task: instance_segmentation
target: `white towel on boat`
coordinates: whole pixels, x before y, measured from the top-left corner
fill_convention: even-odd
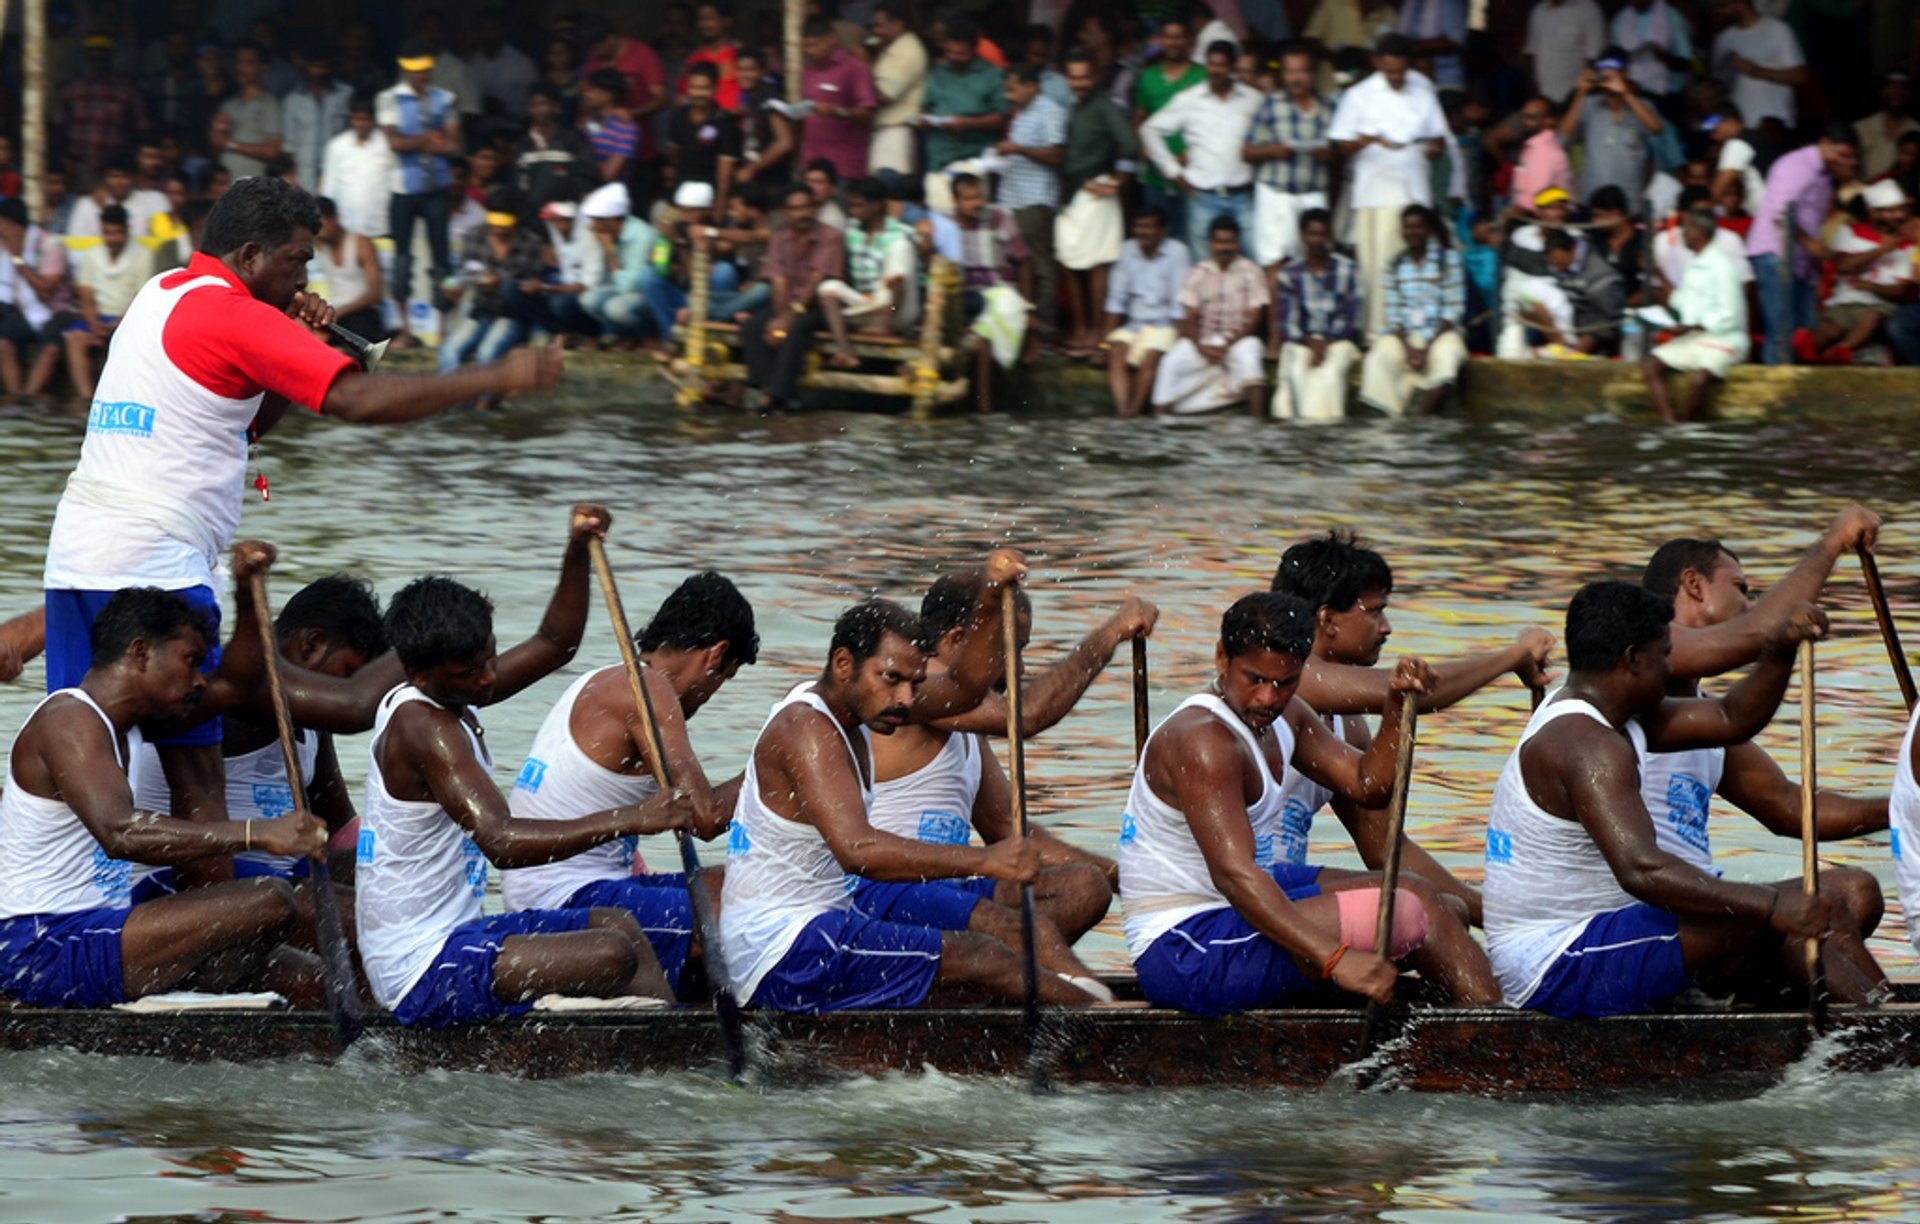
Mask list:
[[[605,998],[548,994],[535,1000],[532,1010],[549,1012],[605,1011],[656,1009],[672,1006],[666,1000],[648,996],[624,996]]]
[[[192,991],[176,991],[151,995],[133,1001],[114,1004],[113,1009],[135,1013],[164,1014],[205,1011],[244,1010],[264,1010],[281,1008],[287,1005],[286,997],[272,991],[227,994]]]

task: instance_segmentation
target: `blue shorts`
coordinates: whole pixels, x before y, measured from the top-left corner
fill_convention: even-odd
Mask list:
[[[28,915],[0,921],[0,993],[34,1008],[102,1008],[126,1001],[122,964],[122,936],[131,908],[102,908],[57,915]]]
[[[1678,916],[1644,903],[1595,916],[1571,946],[1553,963],[1523,1007],[1562,1018],[1593,1017],[1642,1011],[1685,991],[1691,985],[1678,935]]]
[[[47,589],[45,593],[45,655],[48,693],[78,686],[92,663],[91,630],[96,617],[115,591]],[[217,597],[210,587],[199,585],[178,591],[188,602],[208,616],[213,637],[201,671],[212,675],[220,661],[219,633],[221,614]],[[200,746],[222,742],[222,726],[217,716],[171,737],[149,741],[160,746]]]
[[[567,909],[606,907],[626,910],[638,921],[675,992],[679,991],[681,975],[690,953],[695,920],[683,873],[641,875],[625,879],[600,881],[585,886],[567,898]]]
[[[1288,951],[1256,931],[1236,910],[1229,906],[1192,916],[1161,935],[1134,964],[1141,991],[1154,1004],[1202,1015],[1221,1015],[1290,1002],[1321,990],[1325,985],[1303,974]],[[1319,867],[1281,862],[1269,870],[1291,900],[1300,901],[1320,895]]]
[[[91,332],[91,327],[85,317],[75,319],[64,329],[69,332]],[[117,315],[99,315],[99,320],[102,324],[110,327],[115,325],[118,321]]]
[[[307,879],[310,873],[310,861],[302,858],[290,868],[277,868],[255,860],[236,857],[233,863],[232,879],[274,878],[296,881]],[[177,894],[180,890],[174,867],[164,867],[147,874],[134,884],[130,896],[132,904],[137,905]]]
[[[884,922],[954,931],[967,929],[972,912],[982,900],[992,901],[998,881],[990,878],[971,878],[913,883],[860,880],[853,894],[855,908],[867,917]]]
[[[493,990],[495,963],[505,939],[514,936],[570,933],[588,928],[591,914],[584,909],[522,911],[480,918],[456,928],[445,940],[433,963],[392,1012],[397,1022],[412,1027],[435,1028],[481,1022],[503,1015],[519,1015],[531,1010],[531,1002],[506,1003],[499,1000]]]
[[[935,980],[941,957],[941,935],[932,928],[879,922],[853,909],[821,915],[808,924],[779,963],[762,979],[750,1001],[752,1006],[790,1012],[815,1013],[851,1009],[916,1007],[924,1002]]]

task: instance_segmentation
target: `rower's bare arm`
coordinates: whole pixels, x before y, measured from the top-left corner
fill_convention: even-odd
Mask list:
[[[1337,796],[1331,803],[1335,814],[1347,829],[1364,864],[1371,870],[1381,870],[1387,858],[1389,825],[1388,812],[1383,807],[1362,807]],[[1402,869],[1423,879],[1440,892],[1458,897],[1466,907],[1472,925],[1482,925],[1482,900],[1478,891],[1456,877],[1413,839],[1403,833],[1401,840]]]
[[[649,667],[642,674],[652,701],[655,720],[675,790],[683,796],[692,813],[691,831],[701,840],[710,840],[726,829],[732,815],[738,780],[729,794],[712,787],[693,748],[679,698],[666,675]],[[610,672],[601,677],[602,681],[616,682],[624,704],[625,725],[631,752],[650,769],[652,754],[630,686],[624,675]]]
[[[490,704],[505,701],[572,661],[584,634],[590,605],[591,554],[588,541],[596,538],[604,540],[611,520],[610,512],[603,506],[583,504],[571,508],[568,538],[559,580],[536,634],[497,656],[495,684]]]
[[[1794,671],[1798,646],[1803,641],[1825,638],[1829,624],[1823,610],[1805,603],[1776,625],[1768,636],[1751,671],[1719,698],[1666,698],[1655,715],[1644,721],[1650,749],[1665,752],[1743,744],[1766,727],[1777,711]]]
[[[340,678],[308,670],[282,661],[283,688],[296,726],[339,734],[361,734],[373,728],[380,699],[405,680],[405,673],[396,653],[389,651],[366,664],[350,677]]]
[[[1362,807],[1380,807],[1390,799],[1395,778],[1395,765],[1401,717],[1399,695],[1406,692],[1429,693],[1433,680],[1432,669],[1418,659],[1402,658],[1389,675],[1389,687],[1379,730],[1365,751],[1358,750],[1328,727],[1297,694],[1284,714],[1295,734],[1294,764],[1308,777]]]
[[[442,375],[377,375],[348,370],[336,378],[320,409],[326,415],[358,424],[397,424],[430,416],[461,403],[492,395],[519,395],[549,390],[558,384],[564,373],[564,350],[558,339],[546,346],[524,346],[514,349],[498,362],[461,367]]]
[[[336,834],[352,822],[356,815],[349,790],[342,775],[332,735],[322,735],[319,745],[312,778],[305,779],[309,811],[324,822],[329,834]]]
[[[266,573],[276,556],[273,546],[262,541],[239,541],[233,546],[232,567],[235,583],[235,618],[231,637],[221,651],[221,660],[196,705],[183,719],[144,723],[143,731],[157,739],[258,700],[266,710],[265,657],[250,580],[253,573]]]
[[[1010,585],[1024,578],[1028,570],[1018,550],[1002,547],[991,552],[983,569],[984,580],[961,651],[950,670],[930,674],[914,692],[913,721],[926,723],[954,717],[979,705],[1004,669],[1003,633],[1001,628],[1002,602]]]
[[[1728,747],[1718,792],[1733,805],[1755,817],[1765,827],[1779,836],[1799,838],[1801,830],[1801,799],[1799,781],[1789,778],[1775,760],[1757,744],[1747,743]],[[1815,802],[1817,837],[1822,841],[1845,839],[1885,830],[1889,823],[1888,796],[1859,798],[1819,789]]]
[[[1530,626],[1504,649],[1433,664],[1434,682],[1432,690],[1421,697],[1420,709],[1423,713],[1446,709],[1509,673],[1531,688],[1543,687],[1554,678],[1548,667],[1555,640],[1550,631]],[[1386,670],[1350,665],[1315,657],[1306,662],[1299,694],[1315,710],[1325,714],[1367,714],[1379,711],[1387,701],[1391,678]]]
[[[1855,502],[1842,510],[1786,577],[1739,616],[1714,627],[1699,629],[1674,626],[1671,664],[1675,677],[1694,678],[1719,675],[1746,665],[1757,656],[1771,629],[1804,603],[1816,600],[1839,558],[1860,547],[1873,549],[1881,521],[1878,515]]]
[[[43,652],[45,645],[45,611],[43,605],[0,624],[0,683],[10,682],[18,678],[27,663]]]
[[[1070,654],[1022,687],[1023,734],[1032,738],[1056,725],[1074,707],[1096,677],[1106,668],[1121,641],[1149,637],[1158,618],[1158,608],[1130,594],[1117,613],[1078,644]],[[1006,735],[1007,725],[1005,696],[990,691],[973,710],[938,724],[946,730]]]

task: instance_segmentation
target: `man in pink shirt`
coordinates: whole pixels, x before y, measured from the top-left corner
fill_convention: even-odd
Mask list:
[[[878,104],[869,66],[840,47],[831,24],[826,18],[809,18],[803,29],[802,46],[806,61],[803,73],[803,100],[815,109],[806,117],[798,165],[806,165],[818,156],[832,163],[842,180],[866,176],[871,138],[871,126]]]
[[[1521,114],[1521,124],[1528,135],[1521,147],[1512,179],[1510,197],[1516,208],[1528,213],[1534,210],[1533,200],[1541,192],[1554,187],[1571,193],[1573,182],[1570,161],[1556,131],[1551,104],[1543,97],[1536,96],[1527,101]]]

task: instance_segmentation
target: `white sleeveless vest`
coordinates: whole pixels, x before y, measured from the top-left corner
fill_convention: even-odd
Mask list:
[[[246,486],[247,432],[264,398],[230,399],[208,390],[175,365],[163,347],[167,320],[186,294],[226,285],[219,277],[175,271],[153,278],[139,291],[120,324],[90,408],[80,460],[60,500],[50,538],[44,579],[48,588],[115,589],[132,585],[155,585],[170,589],[213,584],[213,570],[238,529]]]
[[[1642,761],[1642,798],[1652,818],[1659,847],[1701,871],[1717,877],[1724,873],[1714,864],[1710,839],[1711,803],[1723,776],[1727,749],[1713,748],[1670,753],[1649,753]]]
[[[814,827],[777,815],[763,802],[757,771],[757,743],[740,791],[728,838],[728,857],[720,919],[724,957],[740,999],[750,1002],[762,979],[780,962],[806,925],[820,915],[851,907],[847,878],[823,837]],[[860,768],[860,753],[809,682],[795,689],[774,706],[768,720],[790,705],[805,704],[832,723],[843,739],[870,818],[874,791]],[[861,735],[870,748],[870,731],[862,726]]]
[[[979,791],[982,766],[982,739],[973,733],[950,733],[940,752],[922,768],[899,778],[875,783],[871,819],[872,827],[902,837],[935,844],[969,845],[972,838],[972,811]]]
[[[590,759],[575,741],[569,727],[572,711],[586,685],[597,676],[621,668],[609,668],[580,677],[570,686],[544,720],[508,797],[513,817],[524,819],[569,820],[616,807],[643,803],[659,792],[653,775],[628,775],[609,770]],[[570,858],[537,866],[502,870],[501,893],[508,910],[564,908],[573,894],[590,883],[630,878],[638,838],[630,835],[601,844]]]
[[[1911,718],[1900,748],[1889,804],[1891,847],[1897,888],[1905,918],[1909,941],[1920,951],[1920,781],[1916,780],[1912,762],[1916,731],[1920,726],[1920,709]]]
[[[1184,815],[1155,794],[1147,778],[1147,752],[1143,752],[1132,782],[1120,836],[1119,863],[1121,894],[1126,913],[1124,928],[1130,956],[1137,960],[1166,931],[1195,915],[1227,906],[1229,902],[1214,884],[1204,858]],[[1280,833],[1283,789],[1251,729],[1217,696],[1205,694],[1190,697],[1155,728],[1146,747],[1174,716],[1194,706],[1205,710],[1233,730],[1259,763],[1263,781],[1260,797],[1247,808],[1258,857],[1264,845],[1268,867]],[[1271,727],[1291,775],[1295,741],[1291,726],[1282,717]]]
[[[427,969],[453,929],[481,917],[488,865],[480,849],[440,805],[432,801],[399,801],[388,792],[378,764],[378,749],[395,709],[414,700],[444,709],[412,685],[400,685],[381,701],[372,735],[356,856],[355,893],[358,943],[366,973],[378,1001],[389,1010],[403,1000]],[[472,751],[489,772],[494,764],[483,740],[462,720]]]
[[[224,758],[226,804],[230,821],[270,821],[290,814],[296,806],[278,740],[247,753]],[[139,785],[134,794],[137,809],[171,815],[171,794],[156,746],[144,745],[139,755]],[[312,782],[320,747],[319,733],[297,728],[295,746],[303,783]],[[302,860],[257,850],[237,852],[235,859],[259,864],[277,874],[290,870]],[[134,865],[136,883],[160,868],[148,865]]]
[[[1622,888],[1600,850],[1579,822],[1554,817],[1531,800],[1522,774],[1521,751],[1549,723],[1561,717],[1583,716],[1612,728],[1591,703],[1563,697],[1537,708],[1498,777],[1489,812],[1483,892],[1487,951],[1508,1005],[1524,1006],[1554,961],[1576,940],[1595,916],[1639,903]],[[1636,720],[1625,726],[1644,775],[1648,755],[1644,730]]]
[[[358,251],[355,235],[349,232],[340,244],[341,259],[337,261],[326,244],[315,241],[314,256],[309,268],[309,291],[325,297],[332,303],[344,305],[355,301],[364,296],[368,288],[368,278],[357,257]],[[314,287],[317,281],[323,288]]]
[[[1268,857],[1260,861],[1261,866],[1270,866],[1277,861],[1303,865],[1307,860],[1314,817],[1331,804],[1333,792],[1302,773],[1289,762],[1289,767],[1282,781],[1281,821],[1276,845]],[[1335,716],[1330,724],[1316,712],[1314,716],[1338,738],[1346,740],[1345,716]]]
[[[128,907],[133,865],[111,857],[64,801],[36,796],[21,787],[13,774],[10,754],[5,790],[0,795],[0,919],[32,915],[59,915],[95,909]],[[68,688],[44,697],[22,726],[29,725],[47,703],[60,696],[70,696],[96,711],[115,740],[115,765],[128,772],[129,783],[137,792],[141,741],[138,729],[127,731],[128,756],[122,759],[112,724],[100,707],[80,688]]]

